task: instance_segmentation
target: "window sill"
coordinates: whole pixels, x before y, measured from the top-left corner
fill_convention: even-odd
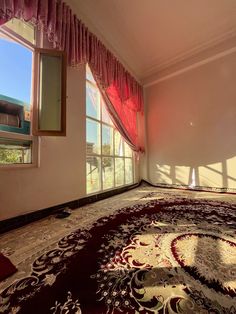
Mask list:
[[[39,163],[40,142],[40,137],[15,133],[0,131],[0,137],[8,139],[17,140],[25,140],[30,141],[32,142],[31,153],[31,163],[21,163],[13,164],[15,163],[9,164],[0,164],[0,171],[3,170],[10,170],[15,169],[13,170],[19,169],[38,168],[40,164]]]
[[[0,171],[3,170],[9,170],[24,169],[33,168],[37,168],[40,166],[37,164],[0,164]]]

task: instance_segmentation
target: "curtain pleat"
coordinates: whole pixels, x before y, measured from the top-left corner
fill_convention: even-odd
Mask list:
[[[15,17],[31,23],[44,31],[48,41],[52,42],[54,48],[66,51],[69,65],[74,66],[81,64],[88,63],[91,69],[100,90],[104,98],[108,112],[109,112],[115,125],[131,148],[136,151],[140,151],[141,149],[138,144],[137,128],[136,119],[137,112],[143,111],[143,92],[142,88],[139,84],[116,58],[103,44],[73,13],[69,6],[61,0],[0,0],[0,26]]]

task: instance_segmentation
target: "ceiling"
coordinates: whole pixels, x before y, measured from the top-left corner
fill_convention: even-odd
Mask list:
[[[236,0],[71,0],[72,7],[76,12],[77,16],[96,34],[121,61],[141,83],[147,83],[154,79],[158,74],[164,73],[167,69],[182,63],[186,60],[190,60],[198,55],[201,59],[201,53],[208,51],[214,53],[213,47],[224,49],[224,43],[236,45]]]

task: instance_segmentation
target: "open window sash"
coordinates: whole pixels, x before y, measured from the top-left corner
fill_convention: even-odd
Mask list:
[[[33,127],[32,131],[33,135],[46,136],[66,136],[66,57],[64,52],[46,49],[36,48],[34,52],[34,71],[33,94]]]

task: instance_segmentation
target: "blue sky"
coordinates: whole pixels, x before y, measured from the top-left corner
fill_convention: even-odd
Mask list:
[[[32,62],[32,52],[28,49],[23,46],[13,42],[0,38],[0,67],[1,71],[0,78],[0,94],[14,98],[30,104],[31,86]]]

